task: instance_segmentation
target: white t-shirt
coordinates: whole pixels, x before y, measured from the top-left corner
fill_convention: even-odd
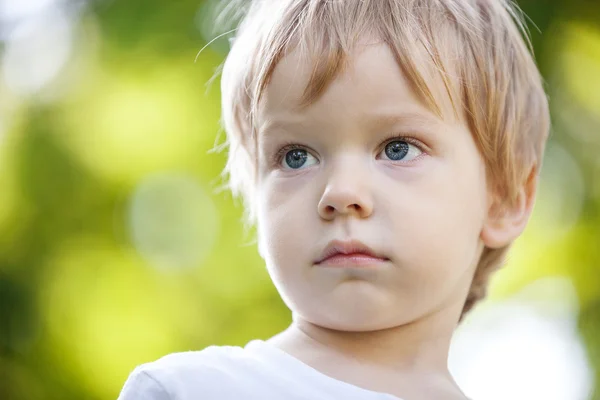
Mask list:
[[[246,400],[250,399],[263,400],[281,399],[290,400],[337,400],[342,399],[379,400],[402,400],[392,395],[368,390],[330,377],[309,366],[280,349],[262,340],[253,340],[244,347],[230,346],[211,346],[201,351],[193,351],[170,354],[155,361],[141,365],[134,369],[125,383],[118,400]]]

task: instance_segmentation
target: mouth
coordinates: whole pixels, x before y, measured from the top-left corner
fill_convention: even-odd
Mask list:
[[[320,256],[314,263],[315,265],[328,266],[367,266],[384,263],[390,260],[388,258],[376,252],[364,244],[356,240],[344,241],[334,240],[329,243]]]

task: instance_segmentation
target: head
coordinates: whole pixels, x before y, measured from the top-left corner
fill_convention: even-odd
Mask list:
[[[491,273],[501,266],[511,244],[523,231],[533,207],[539,171],[549,128],[548,106],[542,82],[526,42],[516,8],[500,0],[278,0],[254,0],[238,30],[222,72],[223,118],[230,152],[226,169],[232,193],[243,196],[248,223],[257,225],[259,247],[274,282],[287,305],[302,319],[328,328],[355,331],[382,329],[404,324],[444,309],[459,321],[485,294]],[[326,268],[317,263],[325,250],[335,240],[360,242],[384,260],[373,268]]]

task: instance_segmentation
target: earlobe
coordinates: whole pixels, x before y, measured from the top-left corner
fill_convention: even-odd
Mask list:
[[[500,248],[509,244],[522,234],[525,228],[533,210],[537,188],[538,181],[537,168],[533,167],[526,180],[519,189],[517,200],[513,205],[507,204],[502,204],[500,199],[493,201],[488,211],[484,225],[481,232],[481,239],[486,247],[493,248]]]

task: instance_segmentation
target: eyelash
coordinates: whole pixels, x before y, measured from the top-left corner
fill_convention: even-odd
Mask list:
[[[397,141],[403,141],[407,143],[411,144],[417,147],[420,151],[424,153],[426,152],[425,147],[420,141],[411,137],[394,134],[382,141],[379,152],[384,149],[390,142]],[[283,158],[287,152],[297,149],[303,149],[307,151],[312,152],[313,151],[309,148],[290,141],[285,143],[274,155],[273,160],[274,165],[279,166],[283,160]]]
[[[407,143],[411,144],[418,148],[422,153],[426,153],[426,146],[420,141],[411,137],[400,135],[394,134],[396,135],[392,135],[386,139],[382,142],[382,145],[379,151],[383,150],[390,142],[397,141],[403,141]]]

